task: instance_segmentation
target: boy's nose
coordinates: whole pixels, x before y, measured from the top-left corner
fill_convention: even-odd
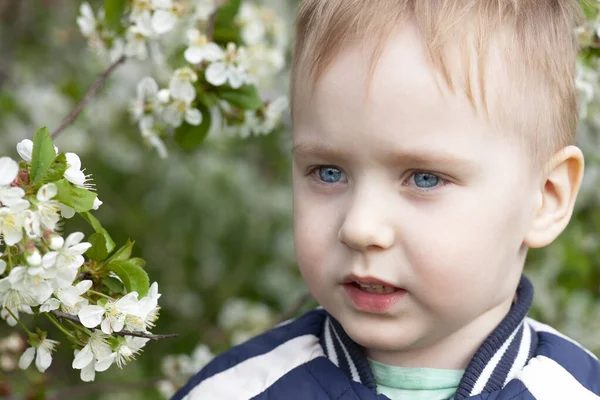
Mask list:
[[[338,232],[338,240],[342,243],[354,250],[363,252],[370,250],[377,250],[388,249],[394,244],[395,238],[395,233],[384,204],[371,196],[367,196],[362,198],[355,198],[353,203],[346,213],[343,223]]]

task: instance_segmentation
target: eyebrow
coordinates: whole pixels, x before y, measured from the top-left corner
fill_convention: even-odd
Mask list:
[[[473,171],[477,168],[474,161],[469,160],[452,153],[444,150],[422,148],[417,150],[399,149],[389,149],[383,157],[383,161],[387,164],[394,165],[404,165],[406,164],[417,165],[425,168],[430,167],[434,167],[442,165],[466,171]],[[323,143],[296,143],[292,149],[292,154],[296,156],[305,157],[315,157],[336,160],[346,160],[351,158],[351,155],[345,153],[343,150],[326,145]]]

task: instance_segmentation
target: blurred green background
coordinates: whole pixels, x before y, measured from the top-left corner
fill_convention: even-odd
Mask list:
[[[282,128],[270,135],[243,139],[213,134],[197,152],[182,152],[170,145],[170,157],[164,161],[142,143],[137,127],[128,119],[127,106],[135,94],[135,84],[144,76],[153,73],[147,62],[130,61],[115,73],[83,113],[56,141],[61,150],[79,153],[87,173],[92,173],[103,205],[96,214],[119,246],[129,238],[136,240],[135,255],[146,259],[149,276],[159,284],[161,315],[154,333],[180,333],[180,338],[149,343],[137,361],[120,370],[114,366],[107,372],[97,374],[94,385],[82,385],[78,371],[71,369],[72,354],[65,339],[45,377],[32,368],[24,372],[0,368],[0,393],[10,385],[17,398],[38,396],[93,399],[162,399],[155,382],[177,368],[194,370],[194,365],[181,365],[186,359],[169,359],[163,369],[165,356],[190,353],[202,342],[216,353],[252,334],[269,327],[283,311],[290,309],[306,291],[293,257],[290,163],[291,132],[288,119]],[[0,154],[16,157],[15,144],[23,138],[31,138],[36,129],[45,125],[52,129],[66,116],[105,66],[89,50],[76,25],[79,0],[1,0],[0,11]],[[535,307],[530,315],[557,328],[600,355],[600,253],[598,235],[600,224],[600,144],[595,90],[587,118],[582,122],[579,141],[586,153],[587,169],[584,185],[572,223],[558,241],[546,249],[531,252],[526,271],[536,286]],[[274,0],[261,2],[275,8],[290,24],[298,0]],[[65,232],[80,230],[91,233],[83,222],[74,218],[65,225]],[[286,94],[286,76],[277,77],[271,93]],[[16,330],[0,322],[0,339]],[[41,321],[55,340],[63,337]],[[589,79],[596,90],[597,76]],[[96,8],[103,2],[89,2]]]

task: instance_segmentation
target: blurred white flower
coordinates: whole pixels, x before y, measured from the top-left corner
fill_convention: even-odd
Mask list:
[[[159,90],[158,84],[156,82],[152,77],[143,77],[136,86],[136,98],[132,105],[131,109],[134,119],[138,120],[148,113],[152,113],[157,105],[157,94]]]
[[[140,131],[142,136],[147,143],[158,151],[159,157],[164,159],[167,158],[168,154],[166,147],[154,125],[154,118],[151,116],[145,116],[140,119],[139,124]]]
[[[19,360],[19,367],[22,369],[26,369],[30,366],[35,356],[35,364],[38,370],[42,373],[51,365],[52,359],[52,353],[55,347],[60,342],[48,339],[42,339],[36,346],[28,348],[21,356]]]
[[[152,16],[152,27],[156,32],[158,34],[163,34],[168,32],[172,30],[177,22],[178,17],[175,11],[175,5],[172,0],[152,0],[152,5],[155,10]]]
[[[192,83],[197,81],[198,78],[196,73],[189,67],[183,67],[185,68],[180,68],[174,71],[174,73],[169,82],[169,90],[170,96],[174,99],[183,101],[190,104],[196,97],[196,91]]]
[[[189,124],[196,126],[201,124],[203,117],[199,109],[191,107],[191,104],[182,100],[175,100],[164,110],[163,117],[166,122],[174,127],[180,127],[184,120]]]
[[[107,341],[110,337],[98,331],[94,331],[85,347],[81,351],[75,350],[74,354],[75,356],[72,364],[72,368],[81,370],[80,377],[82,381],[87,382],[94,381],[95,377],[95,372],[101,372],[107,370],[116,360],[117,354],[113,352]]]
[[[88,38],[96,33],[97,25],[96,19],[93,11],[89,3],[83,2],[80,6],[80,16],[78,16],[76,21],[84,37]]]
[[[6,261],[0,259],[0,275],[1,275],[5,272],[7,265]],[[0,256],[2,255],[0,252]]]
[[[246,44],[251,45],[257,44],[264,40],[265,35],[267,31],[267,27],[261,19],[260,16],[260,11],[257,5],[250,2],[243,2],[242,4],[237,18],[241,25],[241,34],[242,38]]]
[[[214,86],[220,86],[227,83],[233,88],[236,89],[249,82],[249,77],[247,73],[247,63],[246,52],[244,48],[240,48],[238,49],[235,43],[228,43],[224,56],[221,60],[211,63],[205,71],[206,80]]]
[[[127,29],[126,37],[126,41],[124,49],[124,54],[131,57],[134,57],[140,60],[145,60],[148,56],[148,40],[155,35],[152,25],[150,13],[147,11],[142,13],[135,19],[134,24]]]
[[[189,29],[187,35],[189,46],[184,53],[184,58],[192,64],[198,64],[204,61],[216,61],[221,59],[224,57],[224,53],[220,46],[215,43],[208,40],[207,36],[203,34],[197,29]]]

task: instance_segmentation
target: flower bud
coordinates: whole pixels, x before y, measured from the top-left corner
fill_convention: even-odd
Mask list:
[[[62,248],[64,244],[64,240],[63,237],[56,233],[51,231],[48,231],[44,233],[44,237],[49,246],[51,250],[56,251]]]
[[[33,243],[28,243],[26,246],[26,260],[29,265],[35,267],[41,265],[42,259],[41,255],[39,251],[35,246]]]

